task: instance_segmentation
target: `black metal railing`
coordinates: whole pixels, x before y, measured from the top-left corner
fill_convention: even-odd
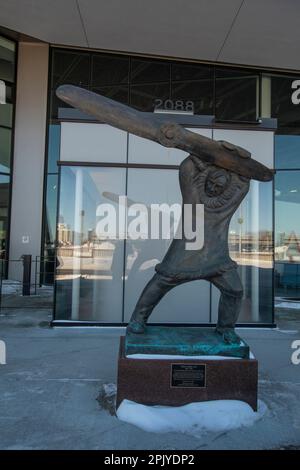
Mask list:
[[[52,308],[53,302],[53,283],[46,284],[44,281],[47,277],[53,279],[53,275],[56,268],[56,257],[46,257],[36,256],[34,257],[30,254],[24,254],[18,259],[8,259],[4,257],[0,257],[0,309],[11,308],[32,308],[36,307],[41,308]]]

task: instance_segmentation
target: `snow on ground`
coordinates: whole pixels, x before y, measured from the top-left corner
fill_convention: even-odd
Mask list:
[[[296,299],[289,299],[282,297],[275,297],[275,308],[290,309],[300,309],[300,299],[299,301]]]
[[[18,281],[3,280],[2,283],[2,294],[5,295],[19,294],[22,290],[22,284]]]
[[[198,438],[206,432],[218,432],[227,431],[239,428],[243,426],[251,426],[263,416],[267,409],[266,405],[261,401],[258,402],[258,411],[254,412],[250,406],[245,402],[234,400],[221,400],[193,403],[178,407],[162,406],[146,406],[128,400],[124,400],[119,407],[117,411],[117,417],[121,420],[134,425],[145,431],[159,433],[180,432],[192,435]]]

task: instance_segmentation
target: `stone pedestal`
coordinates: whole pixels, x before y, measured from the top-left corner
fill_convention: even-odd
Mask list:
[[[215,357],[208,359],[206,355],[202,358],[197,357],[180,359],[170,357],[164,358],[144,355],[140,356],[126,356],[125,347],[125,337],[121,337],[118,367],[117,400],[117,408],[124,399],[147,405],[156,405],[179,406],[194,402],[199,402],[213,400],[240,400],[246,402],[256,411],[257,405],[258,364],[256,359],[222,358]]]

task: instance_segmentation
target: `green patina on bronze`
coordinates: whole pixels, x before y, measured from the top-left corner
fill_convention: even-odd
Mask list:
[[[216,332],[214,328],[186,327],[173,327],[155,326],[147,325],[145,334],[137,334],[127,333],[125,342],[126,348],[126,355],[135,354],[173,355],[196,356],[222,356],[249,359],[249,346],[240,338],[240,343],[234,344],[226,344],[223,340],[222,336]]]

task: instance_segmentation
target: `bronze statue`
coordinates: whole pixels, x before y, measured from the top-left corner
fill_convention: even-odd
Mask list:
[[[222,335],[225,342],[234,343],[241,341],[233,330],[240,311],[243,288],[237,270],[237,264],[229,257],[228,240],[229,224],[232,216],[249,190],[249,183],[251,178],[262,181],[270,181],[274,172],[251,158],[251,154],[242,148],[223,141],[218,142],[190,131],[175,123],[163,122],[155,115],[143,113],[99,95],[71,85],[63,85],[57,89],[57,96],[64,101],[105,123],[159,143],[165,146],[178,148],[191,154],[180,164],[179,175],[183,204],[203,204],[205,225],[203,248],[195,250],[187,250],[185,236],[173,240],[162,262],[155,267],[156,272],[144,289],[138,301],[127,328],[127,332],[139,334],[144,333],[146,323],[153,310],[165,294],[177,285],[197,279],[204,279],[213,283],[221,292],[219,304],[218,321],[216,331]]]

